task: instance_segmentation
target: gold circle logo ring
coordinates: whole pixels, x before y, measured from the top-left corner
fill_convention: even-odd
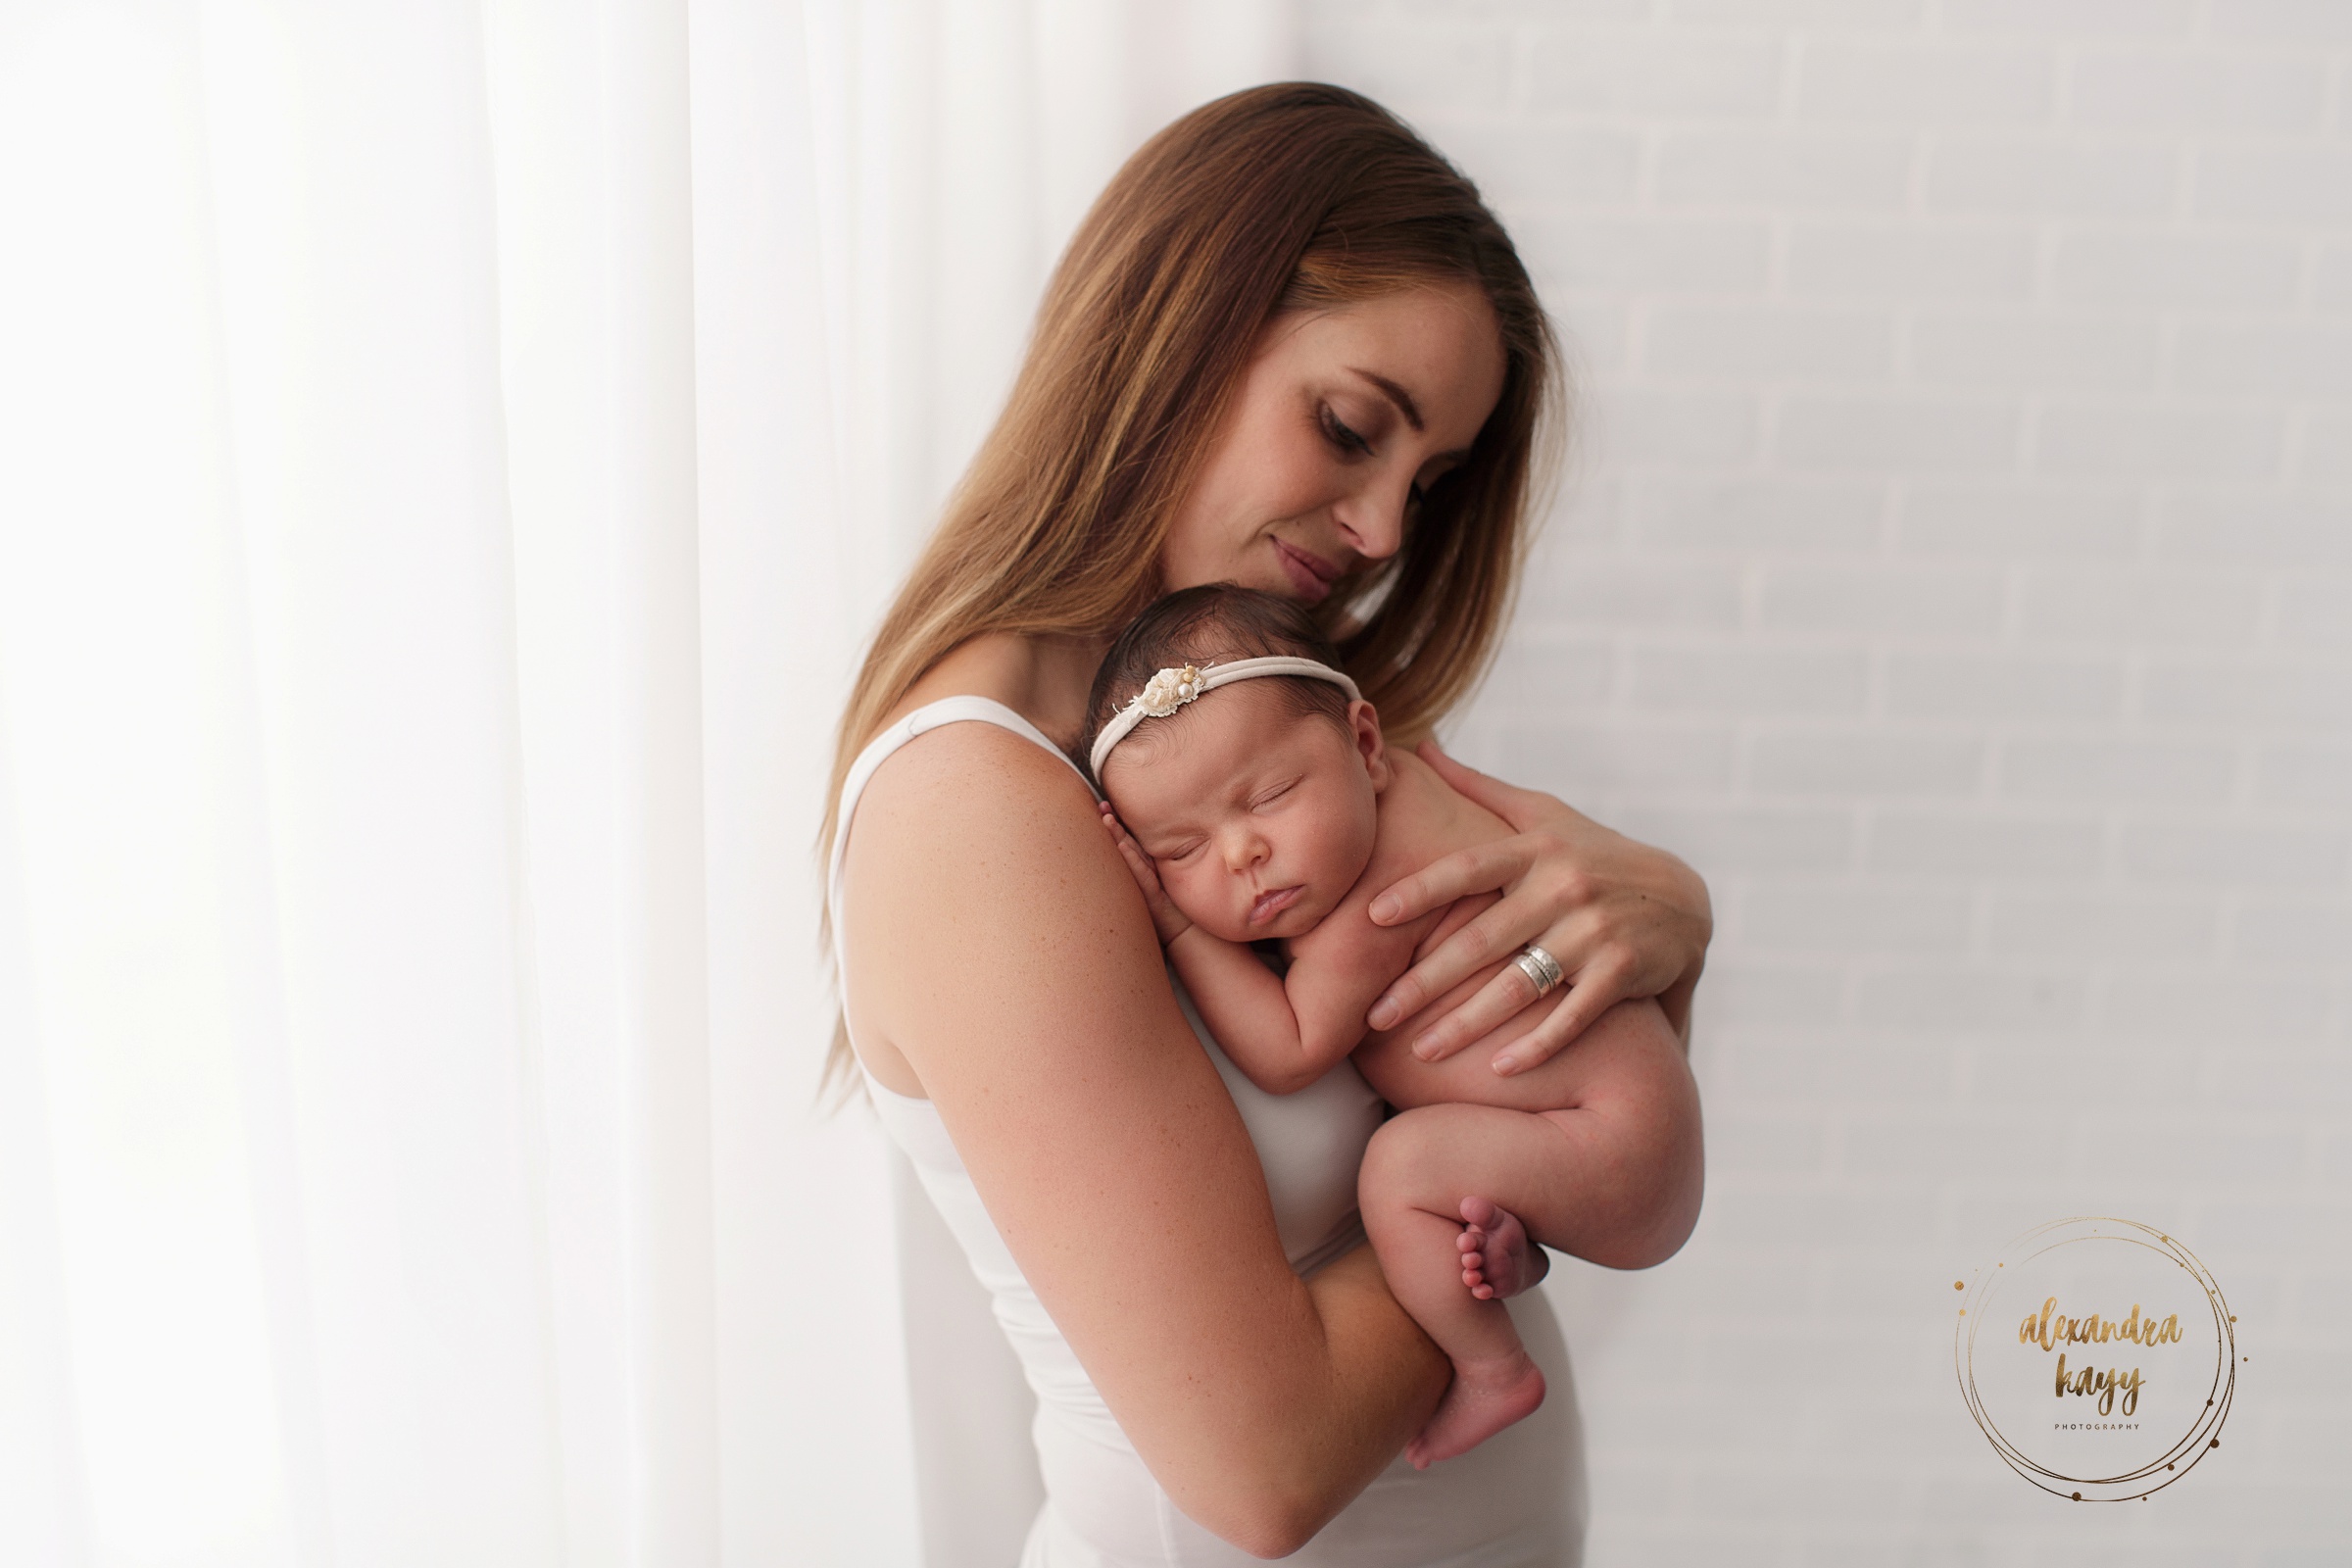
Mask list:
[[[2015,1239],[1992,1265],[1980,1270],[1960,1308],[1955,1331],[1955,1371],[1972,1418],[2004,1463],[2041,1490],[2077,1501],[2136,1501],[2175,1483],[2220,1445],[2220,1432],[2233,1403],[2238,1360],[2232,1317],[2216,1279],[2184,1245],[2156,1227],[2111,1217],[2077,1216],[2039,1226]],[[2154,1436],[2164,1446],[2152,1454],[2142,1443],[2137,1462],[2114,1469],[2052,1452],[2037,1440],[2030,1448],[2024,1435],[2038,1424],[2013,1402],[2004,1407],[1980,1385],[1983,1358],[2005,1341],[2005,1315],[1997,1306],[2007,1285],[2037,1265],[2046,1266],[2060,1250],[2098,1245],[2110,1260],[2139,1266],[2129,1248],[2142,1254],[2150,1282],[2176,1281],[2175,1269],[2194,1282],[2211,1324],[2216,1353],[2210,1370],[2199,1361],[2190,1377],[2203,1381],[2202,1397],[2177,1437]]]

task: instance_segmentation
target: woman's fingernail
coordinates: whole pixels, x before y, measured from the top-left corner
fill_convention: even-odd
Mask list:
[[[1519,1058],[1506,1056],[1496,1058],[1493,1065],[1495,1072],[1499,1075],[1511,1075],[1517,1073],[1524,1064]]]
[[[1382,1030],[1390,1027],[1397,1021],[1399,1009],[1396,1002],[1389,998],[1384,997],[1375,1004],[1368,1014],[1367,1023],[1373,1030]]]
[[[1425,1037],[1413,1043],[1412,1054],[1422,1061],[1434,1061],[1437,1057],[1437,1047],[1434,1041]]]

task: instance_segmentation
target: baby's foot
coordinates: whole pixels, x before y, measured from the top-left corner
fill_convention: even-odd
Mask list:
[[[1405,1449],[1406,1456],[1418,1469],[1464,1452],[1539,1408],[1546,1390],[1543,1375],[1523,1348],[1492,1361],[1455,1364],[1453,1380],[1430,1421]]]
[[[1531,1242],[1518,1218],[1483,1198],[1463,1199],[1459,1208],[1466,1227],[1457,1240],[1464,1284],[1478,1299],[1506,1298],[1533,1287],[1548,1273],[1548,1254]]]

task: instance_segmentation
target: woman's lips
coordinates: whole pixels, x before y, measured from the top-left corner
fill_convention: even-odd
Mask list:
[[[1300,598],[1311,605],[1327,597],[1340,574],[1339,568],[1279,539],[1272,542],[1283,569]]]
[[[1262,894],[1252,903],[1248,921],[1253,927],[1265,924],[1296,902],[1304,890],[1301,884]]]

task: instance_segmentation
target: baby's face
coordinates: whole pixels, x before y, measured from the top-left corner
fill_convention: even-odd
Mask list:
[[[1154,862],[1167,897],[1190,918],[1213,934],[1236,943],[1300,936],[1320,922],[1353,886],[1371,858],[1377,833],[1378,794],[1389,778],[1377,721],[1368,703],[1352,704],[1349,728],[1290,710],[1272,680],[1249,680],[1209,693],[1169,719],[1149,719],[1113,751],[1103,769],[1104,790],[1128,830]]]

